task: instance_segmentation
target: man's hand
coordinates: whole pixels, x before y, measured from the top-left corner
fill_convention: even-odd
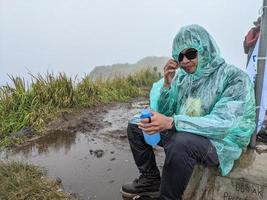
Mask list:
[[[175,60],[171,59],[169,59],[164,68],[164,86],[165,88],[169,88],[170,85],[175,74],[176,69],[178,68],[178,64]]]
[[[157,112],[155,112],[151,111],[152,115],[151,119],[151,123],[149,123],[149,119],[148,118],[141,120],[141,121],[138,125],[138,127],[144,131],[149,134],[153,134],[157,132],[161,132],[168,129],[171,129],[172,127],[173,118],[169,117],[166,116]]]

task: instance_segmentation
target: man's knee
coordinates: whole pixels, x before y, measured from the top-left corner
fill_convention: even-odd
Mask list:
[[[129,140],[133,139],[137,137],[140,137],[140,135],[142,132],[142,130],[138,128],[139,127],[135,124],[128,123],[127,130],[127,135]]]
[[[175,150],[178,150],[183,151],[191,147],[192,145],[195,141],[194,137],[192,137],[192,134],[188,133],[182,133],[184,132],[180,133],[178,133],[180,132],[176,133],[172,139],[172,141],[170,143],[171,148],[175,148]]]
[[[166,152],[167,160],[172,163],[174,162],[176,163],[189,161],[190,155],[193,150],[192,147],[194,146],[194,142],[196,142],[196,141],[193,136],[192,138],[190,133],[176,133],[166,147]]]

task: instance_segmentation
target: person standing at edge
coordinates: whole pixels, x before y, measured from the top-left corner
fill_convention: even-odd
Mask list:
[[[251,28],[245,37],[243,44],[245,54],[247,54],[247,65],[249,61],[255,47],[257,41],[259,37],[260,33],[261,17],[258,17],[258,19],[252,23],[256,26],[252,28]]]
[[[234,66],[227,64],[221,56],[218,48],[213,38],[204,28],[198,25],[189,25],[181,28],[174,39],[172,49],[172,58],[166,64],[164,68],[164,78],[153,84],[150,94],[150,106],[153,111],[151,119],[143,119],[137,123],[129,122],[127,130],[129,143],[136,164],[141,175],[132,182],[123,184],[121,188],[122,197],[130,197],[146,195],[153,197],[158,197],[162,200],[180,200],[192,174],[194,166],[198,164],[216,166],[224,177],[233,169],[234,161],[240,158],[242,150],[246,149],[255,128],[255,101],[253,85],[246,73]],[[166,155],[161,178],[160,172],[156,164],[153,148],[144,141],[142,130],[151,134],[160,131],[161,139],[159,146],[163,147]]]

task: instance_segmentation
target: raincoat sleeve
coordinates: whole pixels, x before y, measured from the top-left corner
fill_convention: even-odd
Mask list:
[[[242,124],[247,123],[250,127],[248,132],[244,132],[241,128],[239,131],[244,137],[242,140],[246,141],[245,143],[248,143],[250,136],[252,132],[251,130],[255,128],[255,102],[253,85],[252,84],[247,76],[243,76],[239,77],[237,75],[227,82],[222,93],[219,97],[213,108],[209,114],[202,116],[193,117],[185,115],[174,115],[175,126],[178,131],[185,131],[197,134],[208,138],[215,139],[222,139],[228,135],[233,130],[234,130]],[[243,143],[241,140],[239,143]]]
[[[150,105],[151,109],[167,116],[171,116],[174,114],[176,105],[176,96],[174,91],[173,90],[172,86],[168,89],[164,88],[163,83],[164,85],[164,79],[162,79],[155,83],[154,83],[150,93]]]

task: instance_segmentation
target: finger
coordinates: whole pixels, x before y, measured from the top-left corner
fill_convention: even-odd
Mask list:
[[[160,128],[158,124],[159,123],[153,122],[155,123],[140,123],[136,124],[139,126],[137,127],[145,131],[155,130],[159,130]]]
[[[177,62],[169,62],[164,66],[164,70],[170,68],[168,67],[176,68],[178,64]]]
[[[157,126],[153,126],[151,127],[143,128],[142,130],[146,132],[147,133],[151,134],[155,133],[159,131],[159,128]]]
[[[155,117],[151,117],[151,122],[149,123],[145,123],[141,122],[141,124],[140,122],[141,126],[147,128],[145,127],[159,126],[159,124]]]
[[[175,74],[175,70],[169,70],[164,72],[164,76],[168,76],[172,74]]]
[[[151,123],[149,124],[152,128],[152,126],[156,127],[160,127],[159,126],[160,123],[158,121],[156,116],[152,116],[151,119]]]
[[[173,59],[172,59],[168,60],[168,61],[166,65],[172,63],[176,64],[175,63],[177,64],[177,61]]]
[[[171,63],[175,65],[179,64],[178,63],[176,60],[172,59],[171,60],[170,64]]]
[[[177,70],[172,68],[170,69],[168,69],[164,71],[164,73],[173,72],[175,72]]]
[[[138,127],[144,129],[148,127],[155,126],[150,124],[152,123],[138,123],[138,125],[137,123]]]
[[[137,127],[143,130],[145,127],[143,123],[138,123],[137,125],[139,126]]]
[[[178,62],[177,61],[172,59],[171,62],[171,64],[176,65],[178,65]]]
[[[178,68],[175,66],[171,66],[169,67],[164,70],[165,72],[169,70],[176,70]]]
[[[154,127],[146,128],[148,127],[143,127],[139,126],[138,128],[139,128],[143,131],[149,134],[156,132],[158,129]]]
[[[172,69],[176,69],[177,67],[177,63],[172,63],[170,64],[165,66],[164,69],[165,70]]]
[[[151,123],[151,117],[149,117],[147,118],[142,120],[143,123]]]
[[[152,118],[156,115],[154,114],[156,114],[158,113],[152,110],[150,111],[152,115],[151,119]]]
[[[150,118],[146,118],[144,119],[143,119],[139,122],[142,122],[144,124],[151,123],[151,118],[149,119]]]
[[[149,126],[145,126],[147,125],[141,127],[141,126],[138,127],[144,131],[144,132],[153,133],[157,132],[161,132],[167,129],[163,128],[165,127],[161,127],[158,123],[153,123],[149,124]]]

